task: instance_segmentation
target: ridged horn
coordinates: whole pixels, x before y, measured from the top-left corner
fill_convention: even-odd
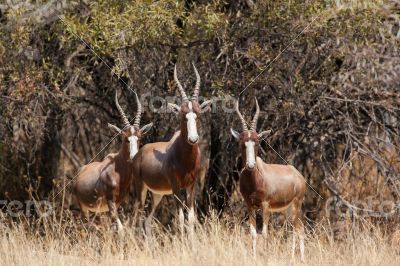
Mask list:
[[[239,117],[242,125],[242,131],[244,131],[248,130],[246,122],[239,110],[239,100],[237,100],[235,106],[235,110]]]
[[[179,91],[182,97],[183,102],[187,102],[189,101],[187,96],[179,80],[178,81],[177,73],[177,69],[175,64],[174,73],[174,80],[176,83]]]
[[[135,90],[134,92],[137,104],[137,110],[133,126],[138,127],[139,129],[141,117],[142,111],[142,106],[140,102],[139,98]]]
[[[256,112],[253,118],[251,125],[250,130],[255,131],[256,131],[257,123],[260,111],[259,105],[257,99],[258,98],[255,98],[256,106]]]
[[[126,126],[130,126],[129,120],[128,119],[123,110],[119,104],[118,99],[118,94],[116,91],[115,98],[115,103],[118,110],[122,118],[124,126],[123,128],[128,127]]]
[[[200,88],[200,80],[201,82],[200,76],[197,69],[194,64],[195,63],[192,63],[196,77],[196,82],[193,95],[193,98],[198,101],[199,92]]]

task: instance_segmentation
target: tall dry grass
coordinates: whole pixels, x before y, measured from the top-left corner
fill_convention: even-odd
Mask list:
[[[65,218],[62,223],[52,220],[23,220],[11,222],[3,218],[0,225],[0,265],[143,265],[279,265],[299,265],[299,253],[295,259],[291,260],[291,235],[284,227],[279,229],[270,229],[268,239],[258,238],[258,256],[256,260],[251,255],[251,240],[246,227],[239,222],[226,219],[219,219],[214,216],[206,219],[202,225],[198,224],[193,235],[185,235],[182,240],[180,235],[173,234],[157,225],[152,239],[143,240],[134,229],[127,227],[124,236],[119,236],[109,231],[107,226],[84,226],[72,218]],[[332,237],[332,229],[328,226],[316,226],[313,232],[308,232],[304,265],[399,265],[400,260],[399,247],[392,244],[390,240],[391,236],[385,233],[379,228],[365,223],[350,229],[342,240],[338,241]]]

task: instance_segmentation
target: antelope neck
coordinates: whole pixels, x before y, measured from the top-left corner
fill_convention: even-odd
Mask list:
[[[200,156],[199,151],[199,145],[200,144],[196,143],[192,145],[188,143],[187,138],[185,134],[181,134],[185,131],[181,131],[181,133],[177,140],[177,148],[175,151],[175,158],[178,163],[179,161],[182,168],[183,169],[187,169],[184,171],[189,171],[193,169],[196,167],[196,163],[198,159],[198,156]]]
[[[178,157],[180,157],[182,161],[190,161],[196,153],[199,147],[199,140],[197,143],[193,144],[189,144],[188,141],[188,130],[186,121],[182,118],[180,125],[180,129],[181,133],[177,139],[180,150]]]

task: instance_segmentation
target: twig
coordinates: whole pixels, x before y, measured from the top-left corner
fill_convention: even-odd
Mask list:
[[[61,148],[65,155],[70,159],[74,166],[78,169],[80,168],[80,164],[76,154],[70,151],[62,144],[61,143]]]
[[[357,103],[363,103],[372,105],[377,106],[386,107],[388,106],[383,103],[375,102],[361,100],[355,99],[349,99],[339,98],[324,96],[321,97],[321,98],[329,100],[338,101],[348,102]],[[397,108],[393,106],[390,107],[395,110],[400,110],[400,108]]]

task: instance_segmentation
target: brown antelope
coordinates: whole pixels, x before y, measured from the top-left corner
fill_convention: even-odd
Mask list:
[[[102,162],[93,162],[82,167],[79,172],[73,186],[75,196],[83,214],[88,218],[89,211],[97,213],[109,211],[111,218],[116,220],[118,232],[122,232],[123,227],[117,213],[117,209],[126,196],[129,192],[129,188],[133,177],[132,160],[137,153],[141,138],[152,126],[152,122],[139,129],[142,108],[136,93],[135,94],[138,107],[135,119],[132,126],[118,102],[118,97],[116,92],[115,99],[115,104],[122,118],[123,124],[123,128],[121,129],[114,125],[108,123],[108,126],[118,132],[122,137],[122,144],[118,153],[108,154]]]
[[[144,145],[133,160],[134,178],[136,193],[138,202],[136,204],[139,209],[143,209],[146,198],[147,191],[152,192],[153,203],[148,216],[145,221],[144,228],[146,235],[151,235],[151,225],[152,217],[156,208],[164,195],[174,194],[177,204],[181,233],[183,229],[184,216],[182,208],[188,206],[188,221],[191,230],[193,228],[194,216],[194,186],[200,170],[201,153],[199,147],[199,136],[197,126],[197,122],[200,118],[201,114],[209,109],[209,105],[211,101],[205,101],[200,105],[198,101],[198,96],[200,88],[200,76],[194,64],[193,66],[196,77],[196,84],[194,90],[193,97],[189,100],[177,76],[176,65],[174,69],[174,78],[179,92],[182,98],[182,103],[180,107],[176,104],[168,103],[174,112],[179,115],[180,123],[180,128],[168,142],[162,142],[152,143]],[[187,191],[185,199],[181,201],[180,192],[183,188]]]
[[[303,262],[304,256],[304,227],[300,217],[302,203],[306,188],[305,178],[291,165],[265,164],[261,158],[257,156],[260,139],[269,134],[271,130],[265,131],[257,134],[256,129],[257,122],[260,112],[258,103],[256,98],[256,111],[249,130],[245,120],[239,110],[239,104],[237,100],[235,109],[240,119],[242,127],[242,133],[239,133],[231,128],[231,133],[239,142],[240,151],[242,159],[243,168],[240,174],[239,183],[240,191],[246,203],[249,213],[250,231],[252,238],[253,257],[256,257],[256,241],[257,233],[266,236],[269,216],[269,212],[281,212],[285,210],[291,210],[290,221],[296,232],[293,233],[293,242],[292,257],[294,257],[296,239],[296,235],[299,234],[301,259]]]

